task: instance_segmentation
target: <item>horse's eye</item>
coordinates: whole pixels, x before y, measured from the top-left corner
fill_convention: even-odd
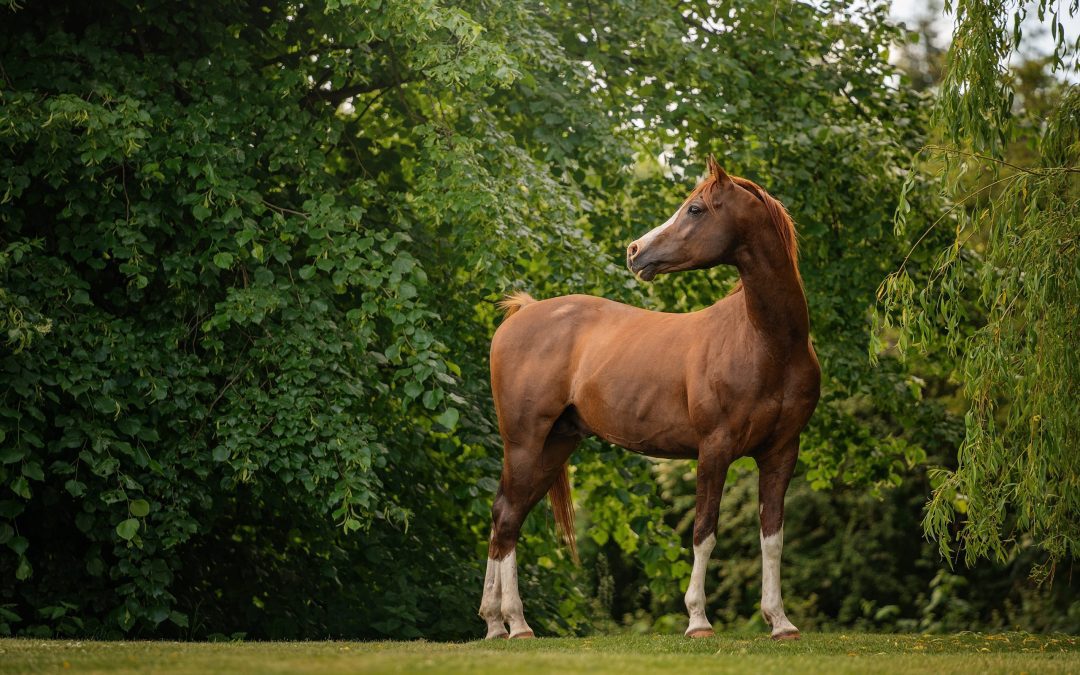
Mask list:
[[[688,207],[688,213],[692,215],[699,215],[702,211],[701,207],[697,205],[692,205]]]

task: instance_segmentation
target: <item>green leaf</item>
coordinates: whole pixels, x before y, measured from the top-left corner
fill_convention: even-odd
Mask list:
[[[456,427],[459,420],[459,412],[454,408],[450,407],[434,419],[437,422],[447,429],[453,431]]]
[[[140,518],[147,516],[150,510],[150,505],[146,500],[140,499],[129,502],[129,511],[131,515]]]
[[[169,615],[169,620],[178,627],[185,628],[189,626],[189,620],[187,614],[177,611],[172,611]]]
[[[20,557],[16,572],[16,579],[20,581],[24,581],[32,576],[33,572],[33,569],[28,559],[24,557]]]
[[[0,463],[5,464],[15,463],[23,459],[27,454],[28,449],[24,446],[18,445],[13,445],[0,449]]]
[[[22,474],[33,480],[40,481],[44,481],[45,478],[44,473],[40,465],[36,462],[23,463],[21,470]]]
[[[130,417],[124,417],[117,421],[117,426],[124,434],[131,435],[136,435],[141,428],[141,423],[138,418]]]
[[[28,548],[29,544],[28,540],[22,536],[14,536],[7,544],[9,548],[19,556],[23,555]]]
[[[428,390],[423,394],[422,401],[423,405],[429,410],[433,410],[438,407],[443,398],[443,391],[437,388]]]
[[[231,267],[235,258],[231,253],[225,252],[219,252],[213,256],[213,261],[216,266],[222,269],[227,269]]]
[[[135,518],[129,518],[118,524],[115,529],[116,533],[124,540],[129,541],[134,538],[140,527],[140,522]]]
[[[86,569],[87,573],[94,577],[102,576],[105,570],[104,562],[98,557],[90,557],[86,563]]]
[[[10,485],[11,490],[17,495],[26,499],[30,499],[32,494],[29,484],[26,478],[21,475],[13,480]]]
[[[82,497],[86,492],[86,485],[79,481],[72,479],[65,481],[65,489],[74,497]]]

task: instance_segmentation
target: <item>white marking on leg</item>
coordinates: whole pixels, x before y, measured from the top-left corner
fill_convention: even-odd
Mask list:
[[[516,547],[499,563],[498,562],[502,588],[501,609],[503,618],[509,626],[511,638],[533,633],[531,629],[526,622],[523,613],[523,607],[518,590],[518,580],[516,560]]]
[[[487,622],[487,631],[485,639],[503,638],[508,635],[502,616],[501,603],[501,577],[498,561],[488,557],[482,600],[479,614]]]
[[[787,618],[784,609],[781,592],[780,564],[783,546],[783,528],[781,527],[777,532],[766,537],[761,531],[760,536],[763,560],[761,609],[764,617],[772,628],[772,636],[775,637],[786,634],[797,634],[798,630]]]
[[[711,630],[711,624],[705,614],[706,598],[704,584],[707,572],[708,563],[716,542],[714,533],[699,544],[694,546],[694,561],[689,585],[684,598],[690,619],[685,635],[689,635],[697,631]]]

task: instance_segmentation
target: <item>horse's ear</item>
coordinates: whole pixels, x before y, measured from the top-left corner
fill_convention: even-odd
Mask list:
[[[712,177],[718,181],[730,181],[730,178],[711,153],[707,159],[707,166],[711,177]]]

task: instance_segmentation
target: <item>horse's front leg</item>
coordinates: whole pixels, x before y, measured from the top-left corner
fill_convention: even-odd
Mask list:
[[[716,529],[720,502],[728,469],[731,462],[731,446],[725,441],[714,441],[704,444],[699,451],[696,491],[696,507],[694,531],[694,559],[690,582],[684,598],[689,616],[689,624],[685,635],[694,638],[708,637],[714,634],[711,624],[705,615],[706,597],[704,584],[709,560],[716,542]]]
[[[783,531],[784,501],[787,488],[794,470],[798,453],[798,438],[792,443],[779,447],[758,458],[759,472],[759,489],[760,537],[762,553],[762,585],[761,610],[764,617],[771,627],[771,637],[776,640],[799,639],[799,631],[786,616],[781,591],[780,563],[783,546]]]

